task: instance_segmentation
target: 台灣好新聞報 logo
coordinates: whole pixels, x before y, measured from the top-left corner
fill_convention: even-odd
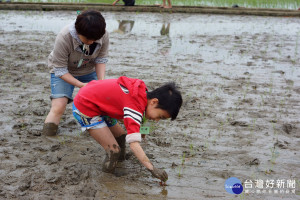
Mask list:
[[[228,178],[225,182],[225,189],[228,193],[233,194],[241,194],[243,191],[243,187],[241,182],[238,178],[232,177]]]

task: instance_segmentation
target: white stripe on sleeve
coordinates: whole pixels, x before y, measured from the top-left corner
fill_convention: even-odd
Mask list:
[[[142,114],[140,113],[139,112],[127,107],[124,107],[124,118],[130,118],[132,119],[140,125],[142,122]]]

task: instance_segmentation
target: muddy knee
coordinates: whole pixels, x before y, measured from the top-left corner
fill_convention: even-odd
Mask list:
[[[57,133],[58,129],[58,125],[57,125],[54,123],[45,123],[43,127],[43,132],[42,130],[43,135],[48,136],[55,136]]]
[[[103,163],[102,170],[103,172],[112,173],[113,173],[116,167],[120,154],[120,147],[116,145],[114,145],[112,149],[107,150],[106,155],[106,156]]]

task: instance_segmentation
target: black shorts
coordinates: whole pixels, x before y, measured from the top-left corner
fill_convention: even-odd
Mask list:
[[[135,4],[135,0],[123,0],[123,1],[126,7],[127,6],[134,6]]]

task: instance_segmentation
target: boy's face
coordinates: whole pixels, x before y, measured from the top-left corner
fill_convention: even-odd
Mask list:
[[[159,121],[161,119],[166,119],[171,117],[169,113],[167,111],[160,108],[157,108],[159,102],[157,98],[152,99],[148,100],[147,109],[146,107],[145,117],[150,120]]]

